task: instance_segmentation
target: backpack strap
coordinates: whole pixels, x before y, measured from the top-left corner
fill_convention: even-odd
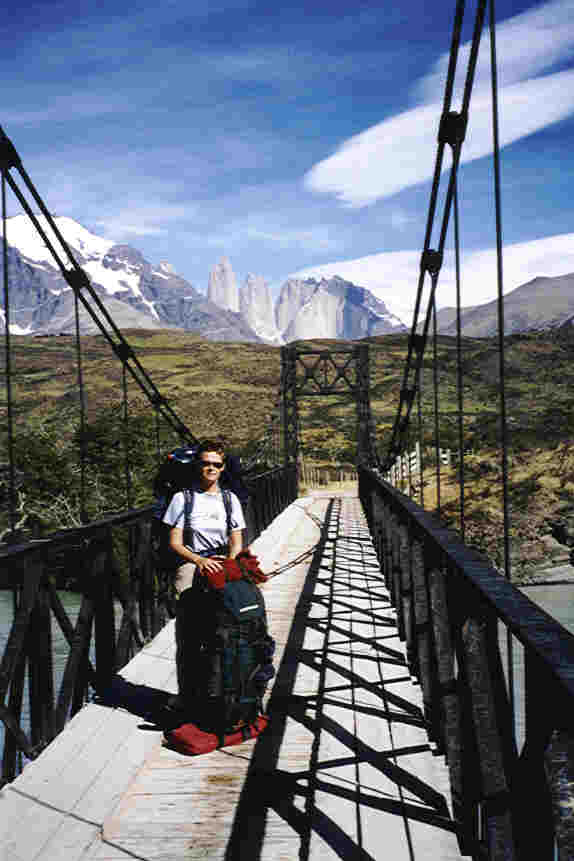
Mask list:
[[[191,517],[194,504],[195,494],[193,490],[186,488],[183,490],[184,496],[184,512],[183,543],[191,547],[193,536],[193,530],[191,526]],[[225,488],[221,488],[222,497],[226,516],[227,534],[228,538],[232,530],[232,504],[230,491]]]
[[[184,495],[184,514],[183,537],[183,545],[192,546],[193,536],[193,530],[191,526],[191,516],[193,509],[195,493],[190,489],[186,487],[183,491]]]
[[[226,515],[227,531],[227,536],[229,539],[232,529],[232,516],[231,512],[232,506],[230,491],[226,488],[221,488],[222,496]]]

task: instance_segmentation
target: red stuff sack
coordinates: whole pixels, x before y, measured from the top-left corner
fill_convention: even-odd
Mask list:
[[[220,738],[216,734],[203,731],[192,723],[187,723],[164,734],[164,745],[185,755],[198,755],[210,752],[220,747],[232,746],[257,737],[267,727],[268,717],[260,714],[253,723],[246,725],[235,731],[226,734]]]

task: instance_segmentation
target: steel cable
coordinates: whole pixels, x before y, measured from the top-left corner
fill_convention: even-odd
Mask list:
[[[433,294],[432,305],[433,337],[432,336],[433,354],[433,396],[434,418],[435,440],[435,450],[436,500],[436,511],[440,516],[441,510],[441,458],[440,435],[439,406],[438,352],[438,345],[436,303],[435,297]]]
[[[462,356],[461,311],[460,245],[458,198],[458,176],[454,188],[453,206],[454,238],[456,293],[456,321],[457,371],[458,432],[458,452],[459,494],[459,512],[460,518],[459,529],[463,543],[465,539],[465,518],[464,431],[463,415],[464,403]]]
[[[126,497],[127,507],[131,508],[133,503],[132,494],[132,487],[130,461],[129,440],[129,413],[128,400],[127,377],[125,365],[122,366],[122,384],[123,406],[122,416],[123,422],[124,460],[124,467],[126,490]]]
[[[508,484],[508,438],[505,381],[504,307],[503,292],[502,223],[500,156],[498,108],[498,95],[495,0],[489,0],[490,49],[493,140],[493,160],[496,234],[497,288],[499,382],[500,425],[501,441],[503,511],[504,572],[507,581],[511,579],[510,534],[510,518]],[[507,664],[509,699],[512,718],[512,726],[515,732],[515,702],[513,644],[511,630],[506,628],[507,652]]]
[[[432,309],[444,250],[461,151],[467,120],[485,14],[486,0],[481,0],[476,11],[470,54],[466,72],[461,111],[457,114],[448,111],[451,101],[462,22],[463,4],[457,4],[441,124],[436,165],[432,188],[424,247],[412,325],[399,404],[393,427],[386,461],[383,468],[387,470],[405,446],[402,439],[408,426],[413,399],[412,392],[420,380],[420,371],[432,316]],[[445,200],[437,251],[429,248],[435,212],[444,148],[447,141],[452,145],[453,157]],[[418,319],[425,277],[427,271],[431,276],[431,286],[422,333],[418,333]],[[413,352],[416,352],[416,362],[412,360]],[[412,386],[408,385],[412,375]],[[407,410],[403,417],[403,406]]]
[[[10,311],[7,229],[6,173],[3,168],[1,174],[3,249],[4,334],[5,356],[5,366],[4,370],[6,393],[6,426],[8,457],[8,491],[10,535],[14,536],[16,525],[16,491],[15,468],[13,402],[11,352]]]
[[[0,166],[5,173],[6,179],[18,201],[38,232],[57,265],[62,275],[123,364],[151,403],[155,406],[181,439],[193,444],[197,444],[197,439],[161,394],[139,361],[132,348],[116,325],[93,287],[87,274],[79,265],[53,218],[24,168],[15,147],[0,127]],[[61,254],[57,251],[53,242],[13,177],[9,173],[10,167],[15,169],[46,220],[47,224],[61,247]],[[67,268],[62,256],[70,262],[71,268]],[[90,297],[93,307],[86,297]]]
[[[411,332],[409,339],[401,392],[406,393],[409,389],[409,379],[413,354],[417,340],[417,328],[426,271],[422,265],[425,254],[429,250],[437,202],[445,142],[439,141],[431,189],[431,195],[428,210],[423,249],[423,255],[421,259],[421,270],[419,276]],[[463,21],[465,4],[464,0],[458,0],[455,15],[443,105],[443,117],[447,114],[451,103]],[[397,439],[402,422],[401,416],[403,401],[401,399],[392,431],[387,460],[384,468],[388,468],[393,462],[400,449]],[[407,413],[406,420],[408,424],[409,410],[407,401]]]
[[[80,321],[78,297],[75,293],[74,298],[75,349],[76,355],[76,366],[79,400],[80,429],[79,438],[80,474],[80,519],[81,523],[86,523],[88,519],[86,507],[86,463],[85,448],[86,444],[85,397],[85,392],[83,379],[82,354],[80,332]]]

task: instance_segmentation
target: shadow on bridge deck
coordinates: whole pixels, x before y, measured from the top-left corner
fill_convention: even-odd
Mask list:
[[[297,500],[253,545],[267,571],[313,547],[309,558],[271,580],[264,586],[271,632],[278,639],[278,670],[267,704],[272,726],[257,740],[196,758],[184,757],[162,746],[161,737],[149,718],[160,713],[168,690],[174,689],[172,623],[122,671],[124,694],[137,693],[137,699],[124,699],[122,709],[90,704],[73,721],[95,722],[101,728],[80,734],[84,745],[72,741],[79,728],[71,726],[3,792],[0,808],[8,817],[0,828],[6,859],[76,859],[106,861],[131,858],[162,861],[205,859],[291,861],[313,859],[460,859],[447,798],[447,775],[443,760],[433,754],[422,720],[419,688],[411,681],[389,601],[357,497],[348,493],[333,495],[325,491]],[[38,810],[52,823],[41,837],[29,836]],[[63,785],[77,784],[64,803]],[[114,725],[124,746],[112,742]]]

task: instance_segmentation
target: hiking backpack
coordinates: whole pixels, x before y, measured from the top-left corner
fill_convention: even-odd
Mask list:
[[[180,595],[178,612],[183,614],[183,647],[187,658],[184,683],[184,697],[188,703],[193,703],[191,719],[203,730],[214,733],[222,740],[226,734],[254,724],[262,710],[262,700],[268,681],[274,674],[272,659],[276,643],[268,634],[264,599],[259,587],[241,572],[241,553],[236,560],[226,560],[226,566],[234,572],[234,580],[221,577],[215,588],[207,576],[198,577],[195,585]]]

